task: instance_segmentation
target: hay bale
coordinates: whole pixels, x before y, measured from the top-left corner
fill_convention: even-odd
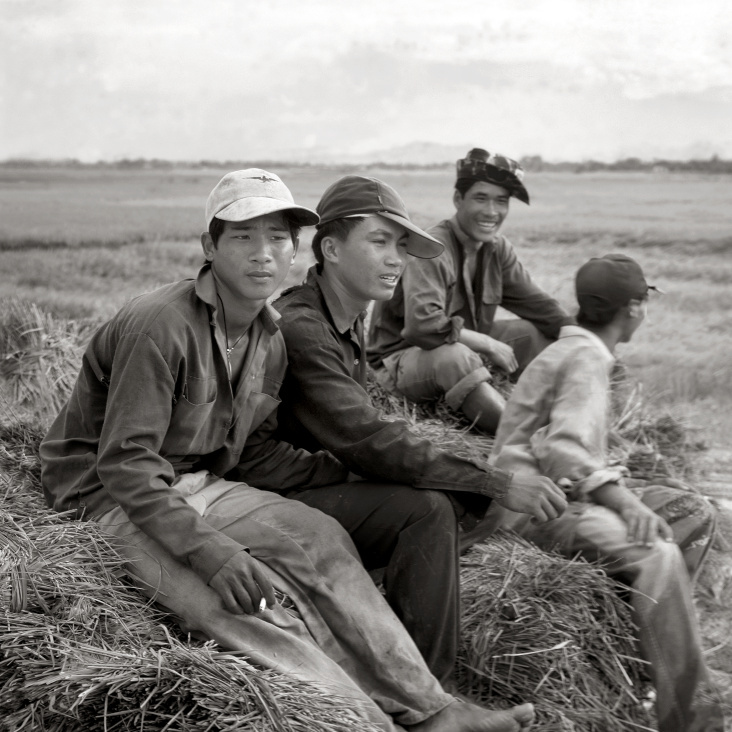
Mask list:
[[[462,639],[458,663],[458,678],[461,692],[489,705],[497,698],[511,703],[534,702],[537,708],[537,726],[546,732],[574,730],[585,732],[618,732],[632,728],[652,728],[653,718],[643,701],[650,689],[644,663],[638,659],[630,608],[621,598],[618,585],[596,565],[580,559],[571,560],[539,549],[516,535],[501,532],[471,549],[461,561]]]
[[[3,431],[0,447],[0,613],[0,729],[10,732],[100,730],[187,730],[256,730],[260,732],[332,732],[336,730],[372,731],[376,729],[348,700],[319,685],[304,683],[278,673],[253,666],[241,655],[220,652],[212,643],[199,644],[178,636],[171,619],[125,583],[121,560],[94,522],[80,523],[45,507],[38,484],[37,429],[20,426]]]

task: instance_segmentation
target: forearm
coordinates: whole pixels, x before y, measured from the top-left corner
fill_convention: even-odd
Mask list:
[[[606,507],[620,514],[625,510],[629,508],[636,508],[641,502],[633,493],[620,483],[616,482],[609,482],[595,489],[588,494],[589,498],[595,503]]]
[[[491,355],[495,341],[493,338],[488,335],[463,327],[459,332],[457,342],[461,343],[477,353],[487,355]]]

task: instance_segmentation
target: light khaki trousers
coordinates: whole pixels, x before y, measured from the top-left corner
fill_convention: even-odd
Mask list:
[[[432,716],[453,701],[429,671],[419,651],[362,566],[350,537],[334,519],[301,503],[239,483],[228,482],[204,472],[182,475],[174,485],[210,525],[249,548],[251,555],[262,562],[274,587],[294,600],[298,614],[278,606],[253,615],[235,615],[225,609],[218,594],[193,571],[174,559],[162,546],[139,530],[118,506],[96,520],[112,536],[119,551],[127,560],[130,574],[144,592],[180,618],[183,629],[213,640],[225,649],[240,652],[256,664],[327,688],[335,695],[342,696],[385,730],[395,730],[394,723],[411,726]]]

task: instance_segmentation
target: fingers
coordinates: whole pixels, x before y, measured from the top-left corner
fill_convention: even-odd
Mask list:
[[[262,565],[254,558],[245,552],[241,552],[229,560],[212,579],[209,584],[220,596],[226,609],[235,614],[251,614],[264,610],[267,606],[272,607],[277,604],[274,589]]]
[[[257,584],[261,594],[259,597],[264,599],[268,607],[272,607],[277,603],[273,586],[261,566],[257,565],[253,572],[253,577]],[[259,610],[259,600],[257,603]]]
[[[660,516],[658,519],[658,534],[664,541],[671,542],[675,541],[672,529]]]

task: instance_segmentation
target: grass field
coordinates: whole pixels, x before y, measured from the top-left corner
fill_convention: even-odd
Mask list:
[[[623,346],[620,355],[641,384],[647,408],[685,420],[694,441],[710,449],[699,452],[699,482],[724,505],[732,505],[732,339],[732,218],[729,213],[732,179],[728,176],[605,173],[601,174],[533,174],[526,180],[533,201],[530,208],[514,201],[505,230],[536,282],[572,310],[572,274],[588,257],[620,250],[638,259],[651,282],[667,292],[651,301],[649,318],[632,343]],[[226,169],[121,170],[13,168],[0,166],[0,301],[23,300],[58,318],[72,319],[83,329],[111,316],[126,300],[161,284],[194,275],[203,258],[199,241],[206,196]],[[426,227],[451,214],[452,169],[425,171],[365,170],[396,186],[416,222]],[[728,675],[728,695],[732,700],[732,654],[728,646],[732,623],[728,613],[714,611],[703,616],[705,636],[715,667]],[[322,191],[344,172],[336,169],[276,169],[300,203],[314,207]],[[300,251],[287,284],[299,282],[312,261],[309,246],[312,230],[303,231]],[[0,390],[6,422],[15,409]],[[732,527],[725,526],[728,541],[732,546]],[[722,584],[732,582],[727,566]]]
[[[633,342],[623,349],[623,357],[658,403],[699,424],[704,438],[712,442],[732,430],[732,287],[732,218],[729,213],[731,177],[672,174],[531,174],[527,181],[533,199],[530,207],[514,202],[505,229],[536,281],[572,309],[572,274],[590,256],[621,250],[639,259],[650,280],[668,293],[652,302],[650,319]],[[0,296],[20,295],[55,313],[79,319],[109,318],[123,302],[138,293],[191,274],[201,259],[198,237],[203,225],[203,205],[210,190],[225,169],[124,170],[8,168],[0,168]],[[426,227],[451,213],[452,170],[447,168],[428,171],[368,170],[398,188],[416,222]],[[343,173],[337,169],[304,168],[276,170],[291,187],[297,201],[314,207],[322,190]],[[289,281],[299,280],[310,262],[308,244],[313,231],[304,230],[300,255]]]

